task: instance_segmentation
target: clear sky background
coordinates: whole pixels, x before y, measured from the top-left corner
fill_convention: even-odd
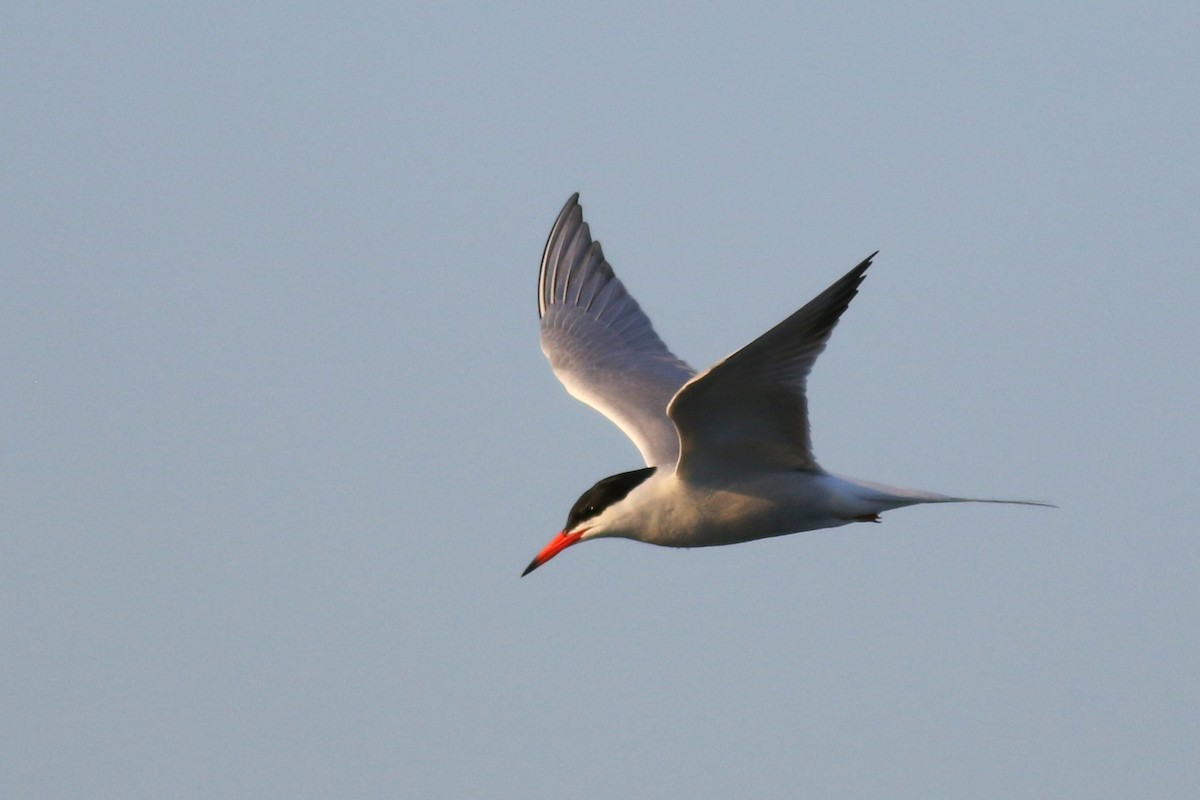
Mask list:
[[[20,4],[3,24],[0,316],[0,795],[6,798],[879,798],[1182,798],[1200,795],[1200,491],[1200,267],[1200,5],[1184,2],[732,5],[539,3],[512,12],[479,4]],[[763,332],[877,248],[883,251],[810,380],[816,454],[831,471],[950,493],[1053,500],[1061,509],[963,505],[891,511],[884,522],[691,552],[609,540],[573,549],[522,581],[517,576],[595,479],[641,465],[620,431],[563,392],[538,350],[535,284],[541,245],[560,206],[573,190],[616,269],[678,355],[702,368]]]

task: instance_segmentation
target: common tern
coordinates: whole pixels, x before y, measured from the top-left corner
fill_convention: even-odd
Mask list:
[[[608,417],[633,441],[647,466],[604,478],[582,494],[570,510],[564,528],[529,563],[522,577],[576,543],[603,537],[621,537],[674,548],[724,545],[859,522],[879,522],[881,512],[916,504],[978,502],[1049,506],[1042,502],[965,498],[890,486],[831,474],[822,469],[812,453],[806,395],[806,378],[839,319],[855,295],[875,254],[870,255],[802,308],[746,346],[699,374],[665,347],[648,318],[607,263],[598,240],[593,242],[576,193],[566,202],[553,225],[543,251],[538,286],[541,344],[554,372],[570,394]]]

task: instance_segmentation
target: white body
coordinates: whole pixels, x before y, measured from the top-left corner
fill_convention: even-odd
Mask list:
[[[953,502],[957,499],[929,493],[883,487],[826,473],[801,471],[701,476],[684,479],[670,471],[659,471],[631,492],[624,500],[605,510],[582,538],[617,536],[669,547],[699,547],[731,544],[799,532],[835,527],[858,521],[868,521],[881,512],[918,503]]]

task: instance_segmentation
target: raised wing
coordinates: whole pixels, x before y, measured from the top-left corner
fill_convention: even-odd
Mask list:
[[[677,472],[682,475],[695,474],[712,468],[821,470],[812,453],[806,396],[806,379],[818,355],[822,352],[834,327],[856,293],[874,253],[830,287],[768,332],[688,382],[669,403],[668,413],[678,429],[682,447]]]
[[[594,408],[618,425],[634,443],[648,466],[674,465],[678,455],[678,435],[666,412],[668,401],[696,372],[668,350],[635,300],[628,293],[604,257],[600,243],[592,241],[588,225],[584,222],[576,193],[564,205],[548,237],[541,264],[538,293],[542,348],[559,380],[571,395]]]

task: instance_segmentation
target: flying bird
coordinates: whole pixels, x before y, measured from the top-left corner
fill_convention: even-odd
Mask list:
[[[607,262],[598,241],[593,241],[576,193],[565,204],[552,227],[542,257],[538,285],[541,344],[555,374],[570,394],[608,417],[634,442],[646,466],[604,478],[582,494],[570,510],[564,527],[529,563],[522,577],[579,541],[616,536],[673,548],[724,545],[859,522],[878,522],[883,511],[924,503],[982,502],[1048,506],[1042,502],[964,498],[890,486],[827,473],[812,453],[806,394],[807,375],[856,292],[876,254],[872,254],[799,310],[738,351],[700,373],[671,353]]]

